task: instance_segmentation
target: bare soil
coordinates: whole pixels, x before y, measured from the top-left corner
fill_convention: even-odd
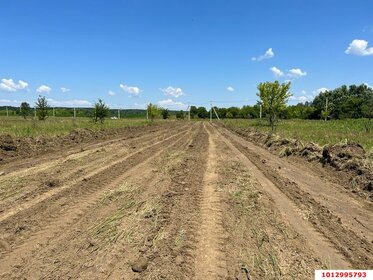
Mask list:
[[[102,138],[90,138],[46,151],[35,152],[32,158],[4,160],[0,167],[0,279],[243,279],[311,279],[315,269],[329,268],[340,269],[372,269],[373,257],[373,205],[369,200],[354,194],[317,163],[275,155],[263,147],[223,127],[204,122],[177,122],[169,124],[124,130]]]

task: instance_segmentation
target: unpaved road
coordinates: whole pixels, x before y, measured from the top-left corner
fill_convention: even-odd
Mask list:
[[[150,127],[139,128],[130,135],[121,135],[112,140],[86,144],[26,160],[18,160],[0,165],[0,267],[0,279],[312,279],[314,270],[323,268],[346,269],[373,269],[373,204],[352,195],[309,166],[278,157],[222,127],[205,122],[176,122],[154,130]]]

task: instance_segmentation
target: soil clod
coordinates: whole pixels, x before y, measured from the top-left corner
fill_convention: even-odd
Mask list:
[[[132,271],[139,273],[145,271],[147,269],[148,265],[148,259],[144,257],[141,257],[134,261],[132,265],[131,264]]]

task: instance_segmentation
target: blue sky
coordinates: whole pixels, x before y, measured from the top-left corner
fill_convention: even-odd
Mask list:
[[[28,101],[33,105],[39,94],[45,95],[53,106],[89,106],[100,97],[112,107],[131,108],[142,108],[149,102],[173,109],[185,109],[188,103],[207,106],[212,99],[217,106],[239,106],[256,103],[256,87],[258,83],[277,79],[281,81],[291,80],[293,97],[289,104],[310,100],[322,88],[332,89],[343,84],[362,83],[373,84],[373,2],[369,0],[342,1],[338,0],[245,1],[225,0],[204,1],[152,0],[103,1],[85,0],[44,1],[38,0],[1,0],[0,5],[0,105],[18,105],[22,101]]]

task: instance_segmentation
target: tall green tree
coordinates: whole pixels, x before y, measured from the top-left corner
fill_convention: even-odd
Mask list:
[[[372,127],[373,111],[373,94],[372,96],[362,107],[362,112],[365,118],[366,117],[368,119],[365,125],[365,128],[366,132],[370,132]]]
[[[96,124],[99,120],[102,124],[103,123],[105,118],[109,116],[109,108],[104,102],[102,99],[98,99],[94,106],[93,119],[93,120]]]
[[[39,96],[37,102],[35,103],[36,105],[36,113],[39,120],[43,120],[43,121],[47,118],[48,114],[49,105],[45,97],[46,96]]]
[[[365,104],[372,98],[373,94],[373,89],[369,87],[365,84],[359,85],[352,85],[348,86],[344,85],[333,90],[324,91],[317,95],[312,102],[312,106],[314,107],[314,111],[312,115],[313,118],[322,118],[327,117],[331,119],[354,118],[360,118],[364,116],[362,109]]]
[[[200,118],[205,119],[203,118],[208,118],[209,114],[205,107],[198,107],[197,110],[197,116]]]
[[[176,114],[176,118],[179,119],[184,119],[185,117],[184,111],[182,110],[178,111]]]
[[[155,121],[153,120],[160,115],[160,111],[158,107],[158,106],[155,105],[151,103],[149,103],[149,105],[147,107],[147,112],[148,116],[151,121]]]
[[[278,80],[274,82],[268,82],[260,83],[257,88],[259,92],[257,94],[261,101],[263,110],[268,118],[269,125],[270,125],[273,132],[276,122],[281,111],[285,109],[287,101],[291,97],[291,93],[289,92],[291,84],[290,82],[280,84]]]
[[[198,115],[198,110],[196,106],[191,106],[190,109],[190,114],[192,119],[196,118]]]
[[[29,103],[25,102],[22,102],[20,106],[20,114],[25,120],[30,113],[31,109]]]
[[[161,114],[163,119],[168,119],[170,117],[170,113],[168,109],[161,109]]]

